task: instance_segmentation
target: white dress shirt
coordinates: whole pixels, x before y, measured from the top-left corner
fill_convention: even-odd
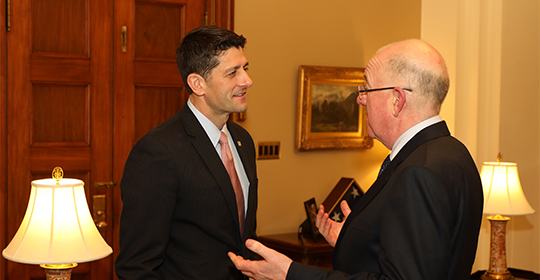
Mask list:
[[[250,183],[239,155],[235,145],[232,144],[233,140],[227,128],[226,123],[221,130],[211,121],[195,107],[189,98],[187,104],[198,120],[200,124],[201,124],[210,140],[213,144],[219,156],[221,157],[221,146],[219,142],[222,130],[227,135],[229,146],[232,154],[235,167],[242,187],[245,207],[244,208],[247,214],[247,204],[249,191],[249,187]]]

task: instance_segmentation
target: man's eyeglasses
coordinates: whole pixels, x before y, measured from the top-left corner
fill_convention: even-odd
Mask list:
[[[386,87],[382,88],[368,89],[366,88],[366,84],[360,84],[358,87],[359,90],[358,91],[359,93],[363,93],[382,90],[394,89],[396,87]],[[404,88],[402,86],[402,89],[408,91],[412,92],[412,89]]]

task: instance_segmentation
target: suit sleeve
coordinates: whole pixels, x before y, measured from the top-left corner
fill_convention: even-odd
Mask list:
[[[429,169],[419,166],[414,166],[404,170],[397,176],[395,181],[398,185],[394,186],[383,210],[380,228],[380,246],[378,254],[378,261],[381,273],[361,272],[352,276],[339,271],[327,271],[297,263],[292,263],[287,276],[287,280],[306,279],[354,279],[358,280],[377,279],[446,279],[448,272],[451,253],[451,240],[454,217],[452,211],[455,206],[454,195],[450,194],[449,186],[441,182]]]
[[[326,280],[355,279],[352,276],[340,271],[332,271],[324,270],[320,268],[313,266],[302,264],[297,262],[293,262],[290,267],[287,275],[286,280],[321,280],[325,279]],[[361,279],[378,279],[376,278],[358,278]]]
[[[160,279],[154,272],[163,262],[172,226],[174,210],[176,203],[176,172],[174,168],[174,162],[170,154],[159,142],[143,138],[136,145],[132,150],[125,165],[123,177],[121,183],[121,195],[123,202],[123,207],[120,222],[120,230],[119,239],[120,251],[115,263],[116,272],[119,278],[132,280],[139,279]]]

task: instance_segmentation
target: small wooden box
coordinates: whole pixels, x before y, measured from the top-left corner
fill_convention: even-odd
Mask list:
[[[326,198],[322,204],[331,219],[337,222],[342,222],[344,217],[340,207],[341,201],[346,200],[350,207],[352,208],[364,193],[360,187],[353,178],[342,177]],[[318,231],[313,228],[313,224],[308,217],[299,227],[299,234],[306,238],[310,238],[316,242],[318,238],[313,236],[314,234],[318,235]]]
[[[353,178],[342,177],[327,197],[322,204],[332,220],[339,222],[343,221],[344,216],[341,210],[340,205],[341,201],[346,200],[352,210],[352,208],[364,193],[360,187]]]

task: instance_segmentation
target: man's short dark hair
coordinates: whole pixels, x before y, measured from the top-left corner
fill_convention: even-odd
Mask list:
[[[178,47],[176,56],[178,68],[187,91],[189,95],[193,92],[187,82],[187,78],[190,74],[195,73],[201,75],[204,79],[208,78],[212,69],[216,67],[219,63],[218,57],[224,52],[231,48],[244,48],[246,42],[246,38],[229,30],[213,26],[201,26],[189,32],[183,39],[180,46]]]

